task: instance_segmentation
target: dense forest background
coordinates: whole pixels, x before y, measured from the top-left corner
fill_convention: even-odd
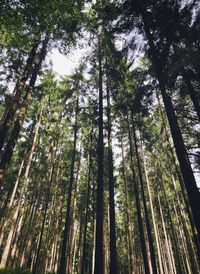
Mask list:
[[[37,274],[51,273],[64,274],[86,273],[109,274],[196,274],[200,273],[200,148],[200,1],[168,0],[98,0],[94,1],[72,0],[1,0],[0,15],[0,200],[0,273]],[[88,48],[73,73],[60,77],[53,71],[53,67],[47,56],[56,49],[65,56],[69,56],[73,49]]]

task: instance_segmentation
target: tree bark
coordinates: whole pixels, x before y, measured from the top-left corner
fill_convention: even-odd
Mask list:
[[[121,137],[121,142],[122,158],[123,174],[125,197],[125,209],[127,228],[127,237],[129,256],[129,272],[130,274],[134,274],[135,273],[134,268],[134,259],[133,244],[130,226],[130,216],[129,203],[128,196],[127,181],[127,177],[125,163],[124,149],[123,142],[122,138]]]
[[[132,139],[130,127],[129,117],[129,113],[127,112],[128,131],[129,139],[130,153],[131,165],[132,177],[134,190],[136,205],[137,215],[137,219],[139,228],[140,244],[141,242],[142,255],[144,264],[145,274],[149,274],[151,273],[150,271],[148,259],[148,255],[147,248],[145,240],[145,235],[144,226],[142,218],[142,211],[140,202],[139,191],[138,185],[136,181],[135,171],[134,164],[133,152]]]
[[[137,161],[139,175],[140,181],[141,190],[142,198],[144,209],[145,218],[146,222],[146,226],[149,243],[150,254],[151,262],[152,269],[154,274],[157,274],[157,270],[155,253],[154,249],[152,233],[151,231],[152,231],[151,225],[149,220],[149,216],[147,208],[145,195],[144,190],[144,183],[143,179],[142,172],[139,155],[138,148],[136,133],[135,124],[133,117],[133,113],[131,110],[131,117],[133,129],[133,137],[135,146],[135,150]]]
[[[77,96],[76,111],[75,117],[74,134],[73,147],[71,163],[70,169],[69,186],[67,198],[67,207],[66,212],[64,229],[62,239],[61,253],[59,263],[58,274],[64,274],[66,273],[67,263],[67,250],[69,233],[69,229],[71,212],[71,205],[72,191],[74,179],[74,170],[76,154],[77,132],[78,134],[78,120],[77,122],[78,117],[79,99]]]
[[[49,182],[47,193],[45,201],[44,212],[43,217],[41,230],[40,232],[38,246],[36,256],[35,262],[32,273],[35,274],[37,273],[39,260],[40,253],[42,241],[44,232],[44,228],[46,220],[47,212],[49,204],[51,191],[52,181],[53,183],[53,177],[54,173],[55,163],[53,163],[52,166],[50,173]]]
[[[88,168],[87,183],[86,198],[86,202],[84,212],[84,224],[83,241],[83,250],[81,260],[81,274],[84,274],[85,272],[86,253],[86,244],[87,228],[88,216],[88,212],[90,197],[90,190],[91,186],[90,185],[91,177],[92,159],[92,150],[93,134],[93,130],[91,130],[90,140],[90,144],[88,160]]]
[[[102,38],[98,37],[98,48],[99,82],[99,126],[98,147],[97,151],[98,155],[98,164],[97,187],[96,210],[96,233],[95,256],[95,260],[94,273],[97,274],[104,274],[104,258],[103,237],[103,223],[104,201],[104,194],[103,196],[104,188],[104,167],[103,163],[104,159],[104,154],[103,131],[103,99],[102,76],[102,58],[101,39]]]
[[[110,274],[117,274],[118,272],[117,252],[116,241],[115,219],[115,209],[114,190],[114,186],[113,165],[113,158],[112,141],[112,137],[111,133],[112,129],[111,124],[111,118],[110,97],[110,91],[108,85],[108,81],[107,83],[107,116],[108,136],[108,164],[109,184],[109,217],[110,247]]]
[[[144,172],[145,174],[147,187],[149,199],[151,211],[153,224],[155,235],[157,249],[159,265],[160,274],[163,274],[164,272],[163,267],[161,254],[159,242],[158,236],[158,232],[157,230],[155,217],[153,205],[152,196],[151,192],[150,183],[147,171],[145,157],[143,147],[141,143],[142,153],[144,168]]]

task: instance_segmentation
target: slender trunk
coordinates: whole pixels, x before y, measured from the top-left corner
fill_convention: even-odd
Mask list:
[[[14,202],[15,195],[17,190],[21,175],[25,160],[23,159],[20,165],[20,166],[17,177],[12,194],[11,198],[9,203],[6,203],[6,204],[2,211],[1,221],[0,238],[0,246],[1,246],[4,236],[5,231],[8,223],[9,221],[9,215]],[[6,212],[3,211],[7,210],[6,211]],[[2,217],[5,216],[5,218]],[[7,204],[7,208],[6,206]]]
[[[156,225],[154,210],[153,206],[152,197],[150,186],[150,184],[147,172],[146,163],[144,154],[143,145],[142,148],[142,152],[144,168],[144,171],[146,179],[147,186],[149,199],[150,203],[151,212],[152,216],[153,225],[155,234],[156,242],[158,257],[160,272],[160,274],[164,274],[164,272],[162,262],[162,258],[160,248],[159,242],[158,233]]]
[[[82,236],[83,232],[82,234],[83,228],[83,223],[84,219],[82,215],[80,216],[79,229],[79,237],[77,249],[77,262],[78,260],[77,269],[77,273],[80,273],[81,269],[81,253],[82,241],[83,237],[82,239],[83,234]]]
[[[12,123],[13,122],[16,111],[19,106],[19,103],[24,90],[25,85],[28,78],[31,72],[33,64],[37,54],[37,50],[39,45],[39,41],[36,41],[32,48],[32,49],[27,60],[24,70],[20,79],[18,80],[13,93],[14,94],[8,110],[6,112],[4,120],[2,125],[0,128],[0,137],[1,135],[0,142],[0,151],[1,153],[6,138],[10,129],[11,129]]]
[[[0,265],[3,269],[4,268],[7,266],[7,262],[10,251],[11,246],[13,238],[14,233],[16,228],[17,221],[19,217],[20,207],[20,205],[18,205],[14,213],[14,215],[12,221],[11,227],[7,238],[6,245],[3,252]]]
[[[78,160],[77,158],[78,163],[77,166],[76,177],[74,180],[74,184],[72,192],[73,192],[72,199],[71,208],[70,219],[69,238],[67,250],[68,250],[67,259],[67,273],[69,273],[70,274],[72,270],[73,260],[73,247],[75,239],[76,221],[75,219],[77,199],[77,195],[78,181],[80,168],[81,160],[81,150],[80,148],[79,156],[77,155]]]
[[[147,23],[146,19],[146,15],[143,11],[141,13],[144,25],[144,29],[147,37],[152,57],[152,61],[158,81],[168,119],[173,140],[180,167],[183,177],[184,183],[186,188],[194,219],[198,234],[200,240],[200,220],[199,207],[200,195],[196,183],[187,152],[181,132],[173,105],[171,99],[166,90],[163,72],[159,60],[153,38]]]
[[[35,64],[29,85],[26,90],[26,93],[21,106],[19,109],[19,113],[18,114],[12,131],[10,135],[10,137],[5,148],[0,164],[0,183],[1,181],[11,160],[15,146],[16,146],[20,131],[23,125],[25,118],[29,102],[30,102],[32,95],[34,91],[34,86],[43,61],[45,59],[48,40],[47,36],[43,43],[39,56],[39,62]]]
[[[58,274],[64,274],[66,273],[67,263],[67,251],[69,231],[71,211],[71,205],[72,191],[74,179],[74,170],[76,154],[77,133],[78,131],[78,120],[77,122],[78,117],[79,99],[77,96],[76,112],[75,117],[74,134],[73,147],[71,163],[70,171],[69,186],[67,198],[67,206],[65,219],[65,223],[62,240],[61,253],[60,257],[59,264]]]
[[[27,241],[28,235],[29,237],[30,228],[32,221],[33,216],[35,208],[35,200],[37,200],[37,193],[35,198],[35,195],[32,196],[32,200],[30,202],[29,210],[27,210],[28,213],[26,214],[27,218],[25,216],[24,221],[24,225],[23,223],[24,230],[22,231],[20,231],[20,240],[18,242],[18,250],[22,251],[23,249],[23,252],[20,252],[20,256],[17,259],[17,265],[21,266],[22,262],[23,261],[24,261],[25,248]],[[21,264],[20,262],[21,260]]]
[[[143,179],[142,172],[139,155],[138,148],[136,132],[134,119],[133,118],[133,113],[131,112],[132,123],[133,129],[133,136],[135,148],[135,150],[137,161],[139,175],[140,181],[141,190],[142,198],[144,209],[145,218],[146,222],[146,226],[149,243],[150,254],[151,262],[152,269],[154,274],[157,274],[156,260],[153,242],[152,232],[151,225],[149,220],[149,216],[147,208],[145,195],[144,190],[144,183]]]
[[[103,236],[103,222],[104,202],[104,194],[103,196],[104,188],[104,167],[103,163],[104,159],[104,154],[103,131],[103,97],[102,76],[103,72],[102,71],[102,55],[101,42],[102,44],[100,37],[98,37],[98,44],[99,78],[99,125],[98,148],[98,164],[97,187],[96,210],[96,234],[95,257],[95,262],[94,273],[97,274],[104,274],[104,259]]]
[[[13,235],[12,244],[13,244],[12,249],[11,248],[8,256],[7,267],[9,268],[13,268],[15,267],[14,262],[16,262],[15,258],[18,257],[19,252],[18,248],[17,250],[18,244],[17,239],[19,239],[19,235],[23,228],[23,212],[20,212],[16,227],[16,228]]]
[[[49,182],[47,195],[45,200],[44,213],[42,223],[42,225],[39,238],[38,246],[36,256],[35,262],[32,273],[35,274],[37,273],[38,268],[38,264],[39,260],[40,252],[42,241],[43,236],[44,232],[44,228],[47,214],[48,207],[50,199],[51,189],[51,184],[52,186],[54,171],[55,165],[53,162],[53,165],[51,169],[50,174]]]
[[[85,198],[86,202],[84,212],[84,224],[83,241],[83,250],[81,260],[81,274],[84,274],[85,272],[86,253],[86,241],[87,231],[88,213],[90,197],[90,185],[91,177],[92,159],[92,148],[93,134],[93,130],[91,131],[90,140],[90,144],[88,160],[88,168],[87,183],[86,200]]]
[[[115,209],[114,190],[114,186],[113,165],[113,157],[112,142],[112,138],[111,131],[112,133],[111,120],[110,97],[110,91],[107,82],[107,115],[108,135],[108,164],[109,184],[109,219],[110,239],[110,274],[117,274],[118,272],[117,253],[116,240],[115,219]]]
[[[56,249],[58,237],[57,232],[59,224],[59,219],[57,219],[55,227],[55,232],[53,236],[53,242],[51,252],[49,260],[50,258],[50,260],[47,270],[49,272],[53,272],[53,264],[56,252]]]
[[[13,205],[15,197],[17,191],[21,176],[23,167],[24,167],[24,160],[25,162],[24,157],[23,159],[20,166],[17,177],[14,187],[11,198],[9,203],[8,208],[11,208]],[[25,153],[26,155],[26,152]]]
[[[130,229],[130,212],[129,207],[128,194],[127,183],[127,179],[125,163],[124,151],[123,142],[121,138],[121,144],[122,156],[123,174],[124,185],[125,193],[125,211],[126,215],[127,231],[128,248],[129,254],[129,273],[132,274],[134,273],[134,263],[133,248],[133,244],[132,237]]]
[[[23,249],[22,245],[26,237],[26,234],[27,226],[29,226],[30,220],[31,211],[33,207],[32,205],[34,197],[34,194],[32,197],[30,201],[29,201],[27,195],[28,197],[29,192],[27,192],[26,195],[27,196],[23,195],[19,198],[21,199],[19,204],[20,208],[21,224],[21,229],[18,223],[17,232],[14,236],[13,238],[15,243],[13,248],[12,249],[12,259],[11,264],[10,266],[14,267],[19,266],[20,262],[20,258],[21,252],[19,252]],[[23,204],[23,201],[26,200],[26,203]],[[29,205],[27,206],[26,207],[27,201]]]
[[[96,235],[95,231],[96,225],[95,203],[95,190],[94,185],[93,183],[92,196],[92,202],[93,200],[92,205],[92,233],[93,237],[92,246],[92,274],[94,274],[95,260],[95,249],[96,239]]]
[[[130,127],[129,116],[129,114],[127,114],[128,129],[129,139],[130,153],[131,165],[132,177],[134,190],[136,205],[137,214],[137,218],[139,229],[139,233],[141,246],[143,259],[145,271],[145,274],[150,274],[150,270],[148,260],[148,254],[145,239],[145,234],[143,222],[142,217],[142,211],[140,202],[139,191],[138,185],[136,181],[135,171],[134,164],[133,152],[132,139]]]
[[[166,253],[168,260],[169,265],[170,273],[174,273],[176,274],[176,270],[173,260],[173,255],[171,251],[170,252],[169,238],[167,234],[166,227],[163,216],[162,208],[159,195],[158,196],[158,203],[160,214],[163,230],[164,234],[166,250]]]
[[[26,230],[25,237],[24,241],[22,245],[22,249],[24,249],[24,258],[22,258],[21,265],[22,266],[29,268],[30,266],[30,254],[32,243],[34,236],[35,230],[34,232],[34,227],[36,223],[37,217],[37,212],[40,205],[40,196],[37,192],[34,203],[33,208],[28,226],[28,227]]]
[[[176,206],[173,200],[173,210],[175,214],[176,219],[176,223],[179,233],[179,237],[177,237],[179,241],[178,241],[180,253],[180,257],[182,264],[184,267],[185,272],[189,272],[187,273],[192,274],[191,267],[189,261],[189,259],[192,265],[193,263],[193,258],[191,258],[187,247],[186,240],[183,229],[181,225],[181,223],[178,214]],[[193,268],[195,265],[194,263]],[[182,251],[181,249],[182,246]],[[194,271],[193,273],[195,273]]]
[[[107,196],[104,200],[104,212],[108,213],[104,215],[104,233],[103,235],[104,239],[103,245],[104,244],[105,263],[104,264],[104,273],[109,273],[109,269],[110,263],[109,264],[110,259],[109,252],[110,254],[109,245],[109,211],[108,204],[109,202]]]
[[[77,246],[78,238],[77,240],[78,236],[77,238],[78,233],[78,229],[76,228],[74,235],[74,242],[73,253],[72,257],[73,255],[72,266],[72,273],[75,273],[76,265],[76,258],[77,250]]]

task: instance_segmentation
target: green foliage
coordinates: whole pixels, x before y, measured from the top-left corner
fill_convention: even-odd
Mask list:
[[[11,268],[6,268],[4,269],[0,269],[0,274],[31,274],[32,272],[30,270],[23,268],[9,269]]]

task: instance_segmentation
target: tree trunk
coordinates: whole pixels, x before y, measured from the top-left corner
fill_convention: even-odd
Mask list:
[[[39,62],[35,64],[29,85],[27,88],[25,96],[23,100],[23,102],[20,108],[12,131],[10,135],[10,137],[5,148],[0,164],[0,184],[2,179],[11,160],[15,146],[16,146],[20,131],[23,125],[25,118],[28,106],[34,90],[34,86],[43,61],[45,59],[48,40],[47,36],[43,43],[39,56]]]
[[[158,81],[168,119],[173,140],[180,167],[183,177],[184,183],[186,188],[194,219],[198,234],[200,240],[200,216],[199,212],[200,196],[196,183],[187,152],[181,132],[173,105],[171,99],[166,90],[163,72],[159,60],[152,36],[147,23],[146,18],[144,11],[141,12],[144,25],[145,34],[148,40],[149,45],[152,57],[152,61]]]
[[[75,239],[76,227],[74,226],[76,223],[75,216],[76,212],[77,196],[78,180],[80,168],[81,160],[81,147],[80,150],[79,155],[77,155],[77,162],[78,160],[77,166],[76,177],[74,180],[74,186],[72,191],[73,193],[71,209],[70,218],[69,238],[68,245],[67,250],[68,248],[67,261],[67,273],[72,273],[73,261],[73,247]]]
[[[88,169],[87,182],[86,199],[85,198],[86,202],[84,212],[84,224],[83,241],[83,250],[81,260],[81,274],[84,274],[85,272],[86,253],[86,244],[87,228],[88,216],[88,212],[90,197],[90,190],[91,186],[90,185],[91,177],[92,159],[92,150],[93,134],[93,130],[91,130],[90,140],[90,144],[88,160]]]
[[[103,163],[104,159],[104,154],[103,131],[103,99],[102,76],[102,58],[101,39],[102,38],[98,37],[98,45],[99,79],[99,126],[98,147],[98,151],[97,149],[98,157],[98,164],[97,187],[96,210],[96,233],[95,256],[95,262],[94,273],[97,274],[104,274],[104,258],[103,237],[103,221],[104,203],[104,199],[103,195],[104,189],[104,167]]]
[[[36,256],[35,262],[32,273],[35,274],[37,273],[38,268],[38,264],[39,260],[40,252],[42,241],[44,230],[45,223],[47,214],[48,207],[50,199],[51,190],[51,186],[53,181],[53,177],[54,173],[55,163],[53,163],[52,166],[50,173],[49,182],[47,193],[45,200],[44,212],[43,217],[41,230],[40,232],[38,246]]]
[[[137,184],[136,180],[134,164],[133,152],[132,139],[130,127],[129,116],[128,112],[127,114],[128,130],[129,137],[130,155],[131,163],[131,167],[133,183],[135,197],[137,214],[137,218],[139,229],[139,233],[141,246],[143,259],[145,271],[145,274],[149,274],[151,273],[150,271],[148,259],[148,255],[147,248],[145,240],[145,235],[144,226],[142,218],[142,213],[140,201],[138,184]]]
[[[135,146],[135,150],[137,161],[139,175],[140,181],[141,190],[142,198],[144,209],[145,218],[146,222],[146,226],[149,243],[150,254],[151,262],[152,269],[154,274],[157,274],[156,260],[153,242],[152,231],[149,219],[149,216],[147,208],[145,195],[144,190],[144,182],[143,180],[141,167],[138,149],[137,139],[136,134],[135,123],[133,117],[133,112],[131,112],[132,123],[133,129],[133,137]]]
[[[116,274],[118,273],[117,252],[116,241],[115,220],[115,209],[114,190],[114,186],[113,165],[113,158],[112,141],[112,137],[111,133],[112,129],[111,124],[111,119],[110,98],[110,93],[108,85],[108,81],[107,83],[107,115],[108,135],[108,165],[109,185],[109,220],[110,240],[110,274]]]
[[[143,147],[141,143],[142,153],[144,168],[144,172],[145,174],[147,187],[149,199],[151,211],[153,224],[155,234],[156,242],[158,257],[160,274],[164,274],[162,260],[160,248],[158,236],[158,232],[157,230],[155,217],[154,210],[153,206],[152,197],[150,186],[150,182],[148,176],[146,165],[145,157]]]
[[[64,274],[66,273],[67,263],[67,251],[69,232],[70,221],[71,211],[71,205],[72,191],[74,179],[74,170],[76,154],[77,133],[78,131],[78,120],[77,122],[78,117],[79,99],[77,96],[76,112],[75,117],[74,134],[73,147],[71,163],[70,171],[69,186],[67,198],[67,207],[66,212],[64,229],[62,239],[61,253],[60,257],[59,264],[58,274]]]
[[[16,208],[12,221],[10,230],[8,236],[7,235],[6,245],[3,252],[0,265],[2,267],[0,268],[5,268],[7,266],[7,262],[10,251],[11,246],[13,238],[14,233],[16,229],[17,219],[18,221],[20,209],[20,203]]]
[[[26,82],[32,70],[33,64],[37,54],[37,51],[40,41],[36,41],[34,45],[33,46],[28,58],[23,72],[21,78],[17,81],[13,94],[13,98],[11,102],[9,107],[4,116],[5,117],[2,125],[0,128],[0,137],[1,135],[0,142],[0,151],[1,153],[6,138],[10,129],[11,129],[12,123],[14,119],[15,113],[19,106],[19,102],[23,93]]]
[[[134,263],[133,244],[132,237],[130,229],[130,214],[129,205],[128,194],[127,183],[127,179],[125,163],[124,150],[122,137],[121,139],[121,144],[122,156],[123,174],[124,185],[125,193],[125,209],[127,228],[127,238],[128,242],[129,260],[129,274],[134,274]]]
[[[162,208],[159,195],[157,194],[159,208],[161,220],[164,233],[166,249],[166,252],[169,264],[170,272],[171,273],[175,273],[175,274],[177,273],[176,270],[174,262],[174,259],[172,251],[170,248],[170,244],[169,242],[170,238],[168,236],[166,229],[166,225],[164,221]]]

